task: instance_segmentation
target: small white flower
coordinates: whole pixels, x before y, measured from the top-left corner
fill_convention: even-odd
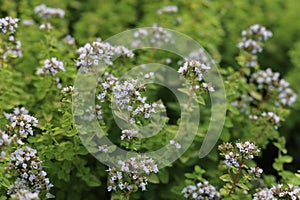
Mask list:
[[[61,18],[63,18],[65,14],[65,13],[62,9],[56,8],[47,7],[45,4],[40,4],[42,5],[39,5],[34,8],[34,12],[38,14],[38,16],[42,17],[46,19],[53,18],[51,17],[57,16]]]
[[[158,10],[157,9],[157,14],[160,15],[164,13],[177,13],[178,11],[178,7],[176,6],[171,5],[169,6],[165,6],[161,8]]]
[[[44,66],[41,68],[37,70],[37,74],[41,75],[45,74],[49,75],[47,74],[52,74],[52,76],[54,76],[60,71],[66,71],[65,69],[62,61],[58,61],[55,57],[50,59],[46,59],[44,62]]]
[[[3,33],[12,32],[10,33],[15,33],[16,29],[17,27],[18,29],[18,25],[19,19],[10,17],[11,16],[8,16],[4,18],[0,18],[0,29]]]

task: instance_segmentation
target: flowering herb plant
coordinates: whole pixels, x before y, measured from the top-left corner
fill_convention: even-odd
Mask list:
[[[289,148],[287,144],[299,143],[299,137],[291,136],[285,127],[295,127],[299,88],[295,87],[299,82],[292,68],[288,74],[275,66],[281,60],[273,55],[284,55],[285,42],[291,44],[295,41],[280,35],[285,23],[266,11],[271,10],[277,13],[286,12],[279,1],[268,4],[266,0],[259,4],[235,0],[231,2],[189,1],[180,1],[175,5],[170,5],[168,1],[150,4],[130,0],[109,2],[99,5],[92,0],[85,2],[68,0],[54,3],[50,1],[0,1],[0,200],[11,199],[33,200],[54,198],[59,199],[220,199],[300,199],[300,179],[298,147]],[[221,86],[212,77],[219,72],[226,94],[226,102],[214,106],[227,108],[222,131],[216,143],[205,158],[199,158],[199,150],[202,144],[206,144],[210,129],[215,130],[209,122],[217,120],[212,117],[214,98],[220,99]],[[189,43],[186,56],[163,51],[167,47],[186,47],[170,29],[187,34],[205,47],[195,50]],[[120,32],[135,27],[143,27],[130,32],[130,39],[122,38],[123,45],[118,41],[104,39]],[[289,54],[292,65],[299,66],[300,45],[295,44]],[[253,20],[239,11],[246,7],[258,13],[265,8],[265,15],[253,15]],[[155,80],[166,80],[181,93],[175,94],[168,88],[155,84]],[[163,74],[153,66],[144,63],[159,63],[173,69],[172,73],[168,71]],[[95,93],[92,99],[78,99],[82,88],[86,94]],[[167,146],[162,155],[145,154]],[[298,25],[286,30],[296,37]],[[77,81],[78,73],[87,78],[84,82]],[[171,161],[163,158],[170,153],[175,158]],[[96,75],[95,83],[91,83],[88,76]],[[177,133],[182,131],[185,137],[178,139]],[[121,157],[120,151],[130,152],[125,157]],[[90,85],[95,85],[95,90],[85,90]],[[183,104],[175,98],[179,96],[185,100]],[[192,142],[187,149],[186,141],[191,138]],[[185,120],[189,122],[182,129],[181,124]],[[99,127],[103,130],[101,134],[94,131]],[[300,4],[295,0],[289,0],[290,4]],[[200,117],[193,115],[193,111],[199,112]],[[247,23],[239,23],[238,16]],[[143,48],[146,42],[151,48]],[[94,66],[106,66],[103,70]],[[104,143],[108,138],[111,143]],[[210,53],[211,59],[204,49]],[[195,125],[193,120],[200,122]],[[189,134],[195,130],[195,135]],[[89,105],[90,100],[95,104]],[[75,83],[80,83],[78,88]]]

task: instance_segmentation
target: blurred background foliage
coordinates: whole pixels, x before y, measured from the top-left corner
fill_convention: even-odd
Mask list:
[[[204,0],[188,0],[184,1],[154,0],[150,2],[146,0],[112,0],[108,1],[102,0],[14,0],[0,0],[0,17],[11,16],[23,19],[30,19],[35,18],[33,11],[34,7],[42,3],[50,7],[62,8],[66,13],[65,19],[54,21],[58,30],[53,33],[58,40],[69,34],[75,37],[78,47],[99,37],[103,40],[111,36],[127,29],[142,27],[149,27],[155,24],[181,32],[188,35],[199,42],[217,62],[221,68],[232,67],[236,69],[240,68],[235,59],[239,52],[237,45],[242,30],[253,24],[258,23],[266,27],[273,32],[273,37],[266,43],[263,54],[259,56],[259,61],[262,66],[271,68],[275,71],[279,71],[291,85],[298,95],[300,92],[300,4],[300,0],[220,0],[216,1]],[[8,87],[12,85],[16,90],[4,95],[7,99],[2,101],[12,101],[11,105],[1,104],[2,110],[11,109],[13,105],[25,105],[31,110],[38,114],[38,111],[45,108],[41,105],[28,104],[37,92],[44,93],[36,90],[31,81],[39,82],[26,75],[33,74],[39,64],[39,60],[46,58],[41,52],[41,38],[47,37],[44,32],[24,29],[16,34],[23,44],[30,44],[30,46],[23,45],[24,59],[20,59],[14,64],[21,70],[23,74],[5,74],[6,77],[15,76],[11,80],[23,77],[23,84],[12,82],[5,83]],[[80,181],[77,177],[83,177],[89,174],[89,169],[84,167],[86,163],[78,163],[77,170],[83,173],[76,176],[65,174],[59,174],[59,168],[68,168],[69,163],[67,159],[62,165],[52,169],[52,173],[57,171],[61,181],[53,183],[56,187],[67,188],[56,193],[58,199],[88,199],[107,192],[105,187],[94,189],[85,187],[84,184],[90,184],[90,186],[99,186],[99,182]],[[300,128],[299,112],[300,108],[299,97],[290,114],[279,131],[286,138],[288,151],[294,158],[293,162],[286,167],[294,172],[300,168],[300,136],[299,132]],[[160,177],[166,182],[180,182],[179,178],[185,172],[192,168],[195,164],[203,162],[197,156],[199,146],[192,146],[189,152],[196,155],[189,155],[194,158],[184,165],[177,162],[174,167],[164,172],[170,174],[167,181]],[[259,162],[270,167],[276,156],[276,151],[270,145]],[[64,55],[75,58],[74,52],[69,52],[67,47],[62,45],[56,47],[57,41],[50,41],[58,58]],[[103,176],[104,167],[99,165],[91,156],[88,160],[90,166],[94,166],[95,176],[86,177],[86,179],[94,179],[94,177]],[[158,15],[156,10],[167,5],[177,5],[179,9],[178,13]],[[74,69],[68,71],[69,75],[64,77],[65,82],[72,80],[76,69],[73,60],[66,60],[67,69]],[[148,190],[159,191],[170,190],[173,186],[169,184],[150,185]],[[147,199],[156,199],[155,193],[142,193],[136,198],[145,199],[147,194]],[[159,198],[166,199],[176,199],[175,194],[162,193]],[[206,159],[208,166],[213,164],[212,160],[217,158]],[[67,144],[61,149],[68,149]],[[217,152],[212,152],[212,155],[217,155]],[[237,131],[243,127],[236,127]],[[67,187],[67,182],[72,184]],[[54,148],[48,151],[56,151]],[[183,171],[177,170],[187,168]],[[74,189],[69,190],[70,186]]]

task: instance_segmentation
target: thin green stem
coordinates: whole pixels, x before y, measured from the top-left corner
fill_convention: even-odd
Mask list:
[[[49,101],[50,99],[50,104],[53,105],[53,78],[51,78],[50,90],[50,94]]]
[[[3,39],[2,41],[2,45],[1,49],[2,47],[2,52],[1,65],[3,68],[5,60],[4,56],[6,52],[5,44],[6,40],[6,34],[8,33],[4,33]]]

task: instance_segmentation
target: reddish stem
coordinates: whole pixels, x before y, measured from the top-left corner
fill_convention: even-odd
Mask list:
[[[264,129],[262,131],[257,137],[256,139],[260,139],[265,133],[267,129],[267,125],[265,125]]]
[[[233,192],[235,188],[238,183],[238,181],[241,171],[242,168],[244,163],[243,164],[244,160],[242,156],[242,159],[240,163],[239,162],[239,166],[237,174],[234,180],[233,181],[231,177],[232,182],[232,186],[229,193],[230,196]]]

